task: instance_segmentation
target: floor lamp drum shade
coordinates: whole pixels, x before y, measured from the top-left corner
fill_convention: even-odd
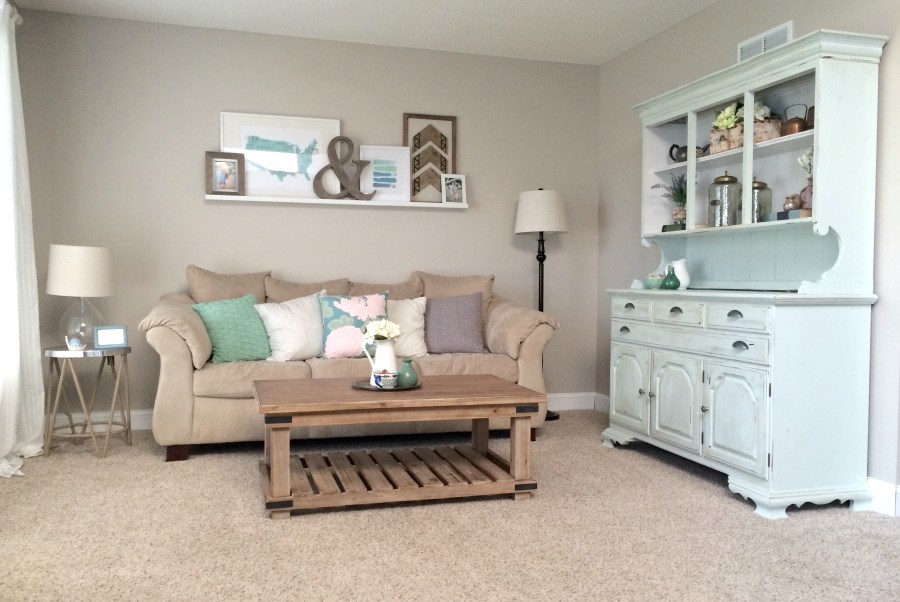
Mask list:
[[[72,246],[51,244],[50,249],[47,285],[47,294],[79,298],[63,315],[59,327],[60,334],[70,350],[82,350],[92,343],[94,326],[104,324],[103,317],[87,298],[92,297],[104,297],[114,295],[112,255],[112,249],[103,247]]]
[[[515,233],[554,232],[567,232],[567,224],[564,203],[558,191],[540,189],[520,193],[518,203],[515,229]]]

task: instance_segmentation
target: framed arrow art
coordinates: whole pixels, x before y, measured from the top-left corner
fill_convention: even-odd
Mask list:
[[[455,116],[446,116],[422,114],[404,113],[403,140],[410,150],[410,196],[412,202],[433,203],[442,203],[442,175],[455,173],[456,167],[457,120]]]

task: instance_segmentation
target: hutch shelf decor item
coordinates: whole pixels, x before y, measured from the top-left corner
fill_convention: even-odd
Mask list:
[[[689,290],[611,290],[610,426],[602,433],[607,446],[641,440],[727,474],[730,489],[755,503],[758,515],[782,519],[788,506],[851,500],[853,509],[867,509],[872,497],[867,481],[870,328],[873,294],[874,226],[878,72],[885,37],[820,30],[636,106],[643,125],[642,243],[661,250],[660,274],[671,261],[684,260],[691,277]],[[710,125],[732,104],[782,115],[793,105],[817,106],[815,127],[786,135],[754,135],[760,121],[745,119],[740,146],[672,163],[668,154],[673,145],[695,148],[707,141]],[[682,175],[687,181],[684,231],[662,231],[672,218],[673,202],[658,190]],[[785,198],[798,193],[815,180],[815,201],[810,208],[775,215]],[[729,188],[729,219],[709,218],[723,203],[717,196],[724,172],[744,186]],[[800,156],[809,156],[808,165],[798,170]]]

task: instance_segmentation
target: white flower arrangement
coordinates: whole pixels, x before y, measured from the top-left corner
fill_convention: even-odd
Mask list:
[[[812,176],[813,164],[814,149],[810,147],[797,159],[801,167],[806,173],[808,178]]]
[[[729,129],[744,122],[745,111],[743,106],[735,102],[730,104],[718,113],[713,123],[714,129],[724,130]],[[754,103],[754,121],[765,121],[773,116],[771,109],[758,101]]]
[[[397,324],[386,319],[367,322],[364,336],[367,343],[371,344],[376,340],[387,340],[396,338],[400,336],[401,330]]]

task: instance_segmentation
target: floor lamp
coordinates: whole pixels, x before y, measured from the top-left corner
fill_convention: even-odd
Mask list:
[[[538,233],[538,252],[536,256],[538,264],[538,309],[543,312],[544,284],[544,263],[546,259],[544,233],[567,232],[567,227],[564,203],[558,191],[539,189],[520,193],[518,203],[515,230],[515,234]],[[557,420],[560,415],[556,412],[547,410],[546,420]]]

